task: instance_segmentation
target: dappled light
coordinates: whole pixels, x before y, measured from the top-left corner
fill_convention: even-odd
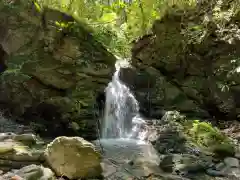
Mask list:
[[[0,0],[0,180],[207,180],[240,180],[240,20],[240,0],[62,0]]]

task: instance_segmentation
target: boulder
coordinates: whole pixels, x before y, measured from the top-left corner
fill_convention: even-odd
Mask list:
[[[236,158],[228,157],[224,159],[224,162],[227,166],[237,168],[240,166],[239,164],[239,160]]]
[[[79,135],[88,139],[96,139],[96,125],[94,104],[96,103],[96,97],[99,92],[103,92],[111,78],[115,69],[114,65],[116,60],[115,56],[106,50],[104,46],[95,39],[83,24],[75,22],[73,17],[69,19],[71,26],[64,28],[56,24],[56,22],[67,22],[61,18],[72,15],[67,15],[61,12],[61,9],[52,9],[46,5],[46,18],[43,26],[41,19],[42,13],[38,12],[30,0],[28,1],[19,1],[15,4],[7,1],[1,6],[0,17],[0,30],[5,31],[1,33],[0,42],[0,46],[7,55],[4,62],[8,68],[0,75],[0,109],[6,109],[13,115],[23,122],[32,126],[35,131],[39,134],[53,137],[61,135]],[[0,61],[0,65],[5,65]]]
[[[50,143],[47,147],[45,151],[45,158],[48,164],[54,171],[58,176],[64,176],[70,179],[85,178],[91,178],[100,177],[102,172],[101,164],[101,157],[100,153],[96,151],[94,145],[80,137],[66,137],[62,136],[57,138]]]

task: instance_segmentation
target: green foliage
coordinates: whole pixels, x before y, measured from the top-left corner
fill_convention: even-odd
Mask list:
[[[60,1],[56,0],[35,0],[35,6],[40,12],[43,7],[46,7],[64,12],[71,15],[79,22],[86,24],[93,30],[92,34],[112,52],[119,56],[123,56],[125,57],[130,55],[130,45],[132,41],[141,36],[151,32],[151,27],[154,21],[164,15],[164,14],[168,8],[167,7],[175,5],[180,7],[191,6],[196,4],[196,0],[150,0],[134,0],[130,1],[118,0],[109,1],[105,0],[91,0],[87,1],[81,0],[64,0]],[[65,24],[61,24],[58,22],[56,22],[58,26],[65,27]]]
[[[214,152],[215,150],[220,148],[226,150],[224,149],[229,149],[230,152],[232,148],[232,141],[217,128],[211,125],[211,123],[207,122],[202,122],[198,120],[193,120],[195,121],[185,121],[184,124],[185,129],[186,133],[195,144],[202,148],[208,149],[209,151]]]

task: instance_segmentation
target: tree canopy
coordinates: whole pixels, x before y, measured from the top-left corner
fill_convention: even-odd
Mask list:
[[[181,7],[190,6],[194,6],[197,1],[195,0],[60,0],[35,0],[35,4],[37,8],[41,11],[42,7],[47,7],[53,9],[59,10],[68,14],[74,17],[78,21],[82,22],[92,29],[94,36],[101,42],[112,52],[116,54],[124,57],[129,56],[131,42],[137,38],[143,35],[150,33],[151,28],[154,20],[161,18],[164,14],[167,8],[168,7],[174,5]]]

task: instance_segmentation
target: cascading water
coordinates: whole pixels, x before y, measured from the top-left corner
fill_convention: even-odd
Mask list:
[[[106,179],[129,179],[124,176],[130,172],[141,172],[146,170],[140,167],[136,169],[134,165],[134,169],[129,171],[129,168],[126,172],[126,167],[131,168],[131,166],[129,166],[129,162],[140,157],[151,163],[155,163],[156,167],[158,167],[160,160],[157,152],[151,144],[145,140],[146,135],[147,131],[147,127],[146,123],[140,115],[139,112],[139,106],[138,102],[130,90],[119,78],[120,68],[126,65],[129,67],[128,61],[121,60],[116,62],[116,71],[113,76],[112,81],[108,85],[108,86],[105,90],[105,110],[102,122],[101,133],[101,139],[94,142],[97,147],[101,148],[103,155],[103,173],[104,177],[109,177]],[[116,172],[123,169],[124,173],[118,173]]]
[[[139,106],[138,102],[133,95],[128,87],[122,83],[119,77],[120,68],[125,65],[129,66],[127,61],[120,60],[116,62],[116,71],[111,81],[105,91],[106,97],[105,109],[102,128],[102,138],[106,139],[107,138],[127,138],[142,139],[144,136],[144,132],[141,132],[141,126],[144,122],[144,121],[139,114]]]

